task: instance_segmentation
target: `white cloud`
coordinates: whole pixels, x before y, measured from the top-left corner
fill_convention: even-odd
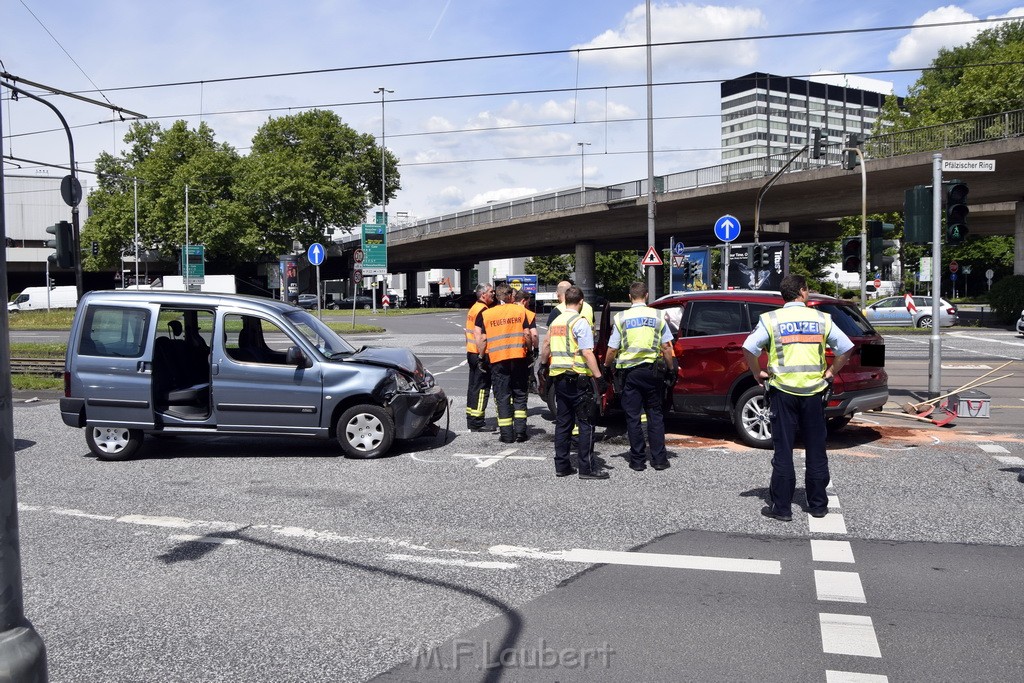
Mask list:
[[[484,206],[489,203],[507,201],[536,194],[540,191],[531,187],[509,187],[489,191],[482,193],[476,195],[463,204],[465,208]]]
[[[674,3],[652,5],[651,23],[653,43],[738,37],[765,24],[765,18],[760,9]],[[729,71],[737,67],[748,67],[758,58],[754,43],[732,42],[727,44],[709,43],[705,44],[656,48],[651,52],[656,65],[676,64],[684,62],[688,70],[707,68]],[[573,48],[591,48],[646,44],[646,6],[641,4],[633,8],[624,18],[618,29],[608,30],[589,41]],[[646,61],[646,50],[638,48],[633,50],[610,50],[582,53],[580,58],[585,62],[626,69],[642,68]]]
[[[888,57],[890,65],[897,68],[925,67],[935,58],[941,48],[952,48],[968,43],[981,31],[991,28],[997,24],[978,24],[966,26],[951,26],[928,28],[914,28],[900,40],[895,49],[889,53]],[[925,13],[914,22],[915,26],[925,24],[977,20],[975,16],[955,5],[948,5]],[[1011,17],[1024,16],[1024,8],[1015,8],[996,16],[1006,16]]]
[[[443,205],[452,206],[458,206],[464,202],[464,195],[460,187],[454,186],[447,186],[438,193],[438,202]]]

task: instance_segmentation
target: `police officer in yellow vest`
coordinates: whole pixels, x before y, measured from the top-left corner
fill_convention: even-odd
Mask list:
[[[570,281],[560,281],[556,287],[556,293],[559,303],[554,307],[550,313],[547,322],[549,328],[557,317],[566,311],[566,307],[564,299],[565,292],[573,285]],[[579,313],[588,321],[592,328],[594,327],[594,314],[592,306],[587,302],[583,300]]]
[[[513,302],[514,290],[504,283],[494,289],[499,304],[480,313],[475,324],[476,341],[481,353],[486,355],[490,364],[492,386],[495,400],[501,443],[524,442],[528,439],[527,426],[527,413],[529,362],[527,358],[531,349],[532,339],[526,319],[527,310]]]
[[[491,375],[486,370],[486,363],[482,361],[476,341],[475,331],[477,319],[481,312],[489,308],[493,303],[494,290],[490,284],[482,283],[475,288],[477,300],[467,312],[465,327],[467,362],[469,371],[466,412],[467,426],[470,431],[477,432],[485,431],[485,412],[491,387]]]
[[[549,376],[554,383],[556,402],[556,423],[554,439],[556,476],[563,477],[577,473],[577,469],[573,468],[570,457],[571,434],[575,423],[579,427],[578,450],[579,478],[593,480],[608,479],[608,472],[598,470],[593,457],[593,427],[590,418],[594,403],[607,389],[607,381],[602,375],[593,351],[593,334],[590,324],[579,314],[584,295],[578,287],[570,286],[564,294],[565,312],[559,315],[549,327],[539,356],[542,364],[549,364]]]
[[[648,441],[650,446],[652,465],[655,470],[664,470],[670,466],[665,447],[662,405],[665,386],[673,381],[678,372],[672,346],[672,334],[661,312],[647,306],[648,286],[640,281],[632,283],[629,293],[632,307],[615,315],[604,364],[607,370],[614,361],[616,390],[621,386],[621,405],[626,414],[627,430],[630,444],[629,467],[635,471],[646,470],[646,450],[641,419],[646,415]]]
[[[824,401],[834,376],[848,361],[854,346],[848,337],[834,324],[830,315],[806,305],[809,295],[805,279],[797,274],[782,278],[781,291],[784,307],[761,315],[754,330],[745,341],[743,347],[749,369],[760,385],[767,385],[766,396],[770,404],[770,420],[774,450],[769,494],[771,503],[760,511],[765,516],[782,521],[792,521],[791,505],[796,478],[793,460],[793,451],[796,433],[799,428],[806,454],[805,487],[808,513],[815,517],[824,517],[828,511],[827,487],[830,480],[826,450],[826,428]],[[826,366],[826,344],[836,353],[831,367]],[[761,369],[759,358],[764,348],[768,351],[767,371]]]

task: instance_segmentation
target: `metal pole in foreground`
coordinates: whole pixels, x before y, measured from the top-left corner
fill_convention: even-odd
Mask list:
[[[24,615],[24,609],[16,494],[12,392],[10,365],[9,314],[5,308],[0,314],[0,671],[6,680],[21,682],[44,682],[48,680],[46,650],[42,639]],[[0,170],[0,242],[6,242],[6,233],[3,174]],[[0,297],[7,301],[7,263],[5,258],[0,266]],[[0,116],[0,159],[3,155],[2,115]]]
[[[941,206],[942,180],[942,155],[936,152],[933,156],[933,174],[932,187],[933,191],[932,260],[932,324],[929,348],[929,398],[939,396],[941,392],[941,346],[939,318],[940,313],[941,281]]]
[[[656,213],[654,179],[654,165],[653,146],[654,142],[653,121],[653,87],[652,83],[653,75],[652,57],[651,6],[650,0],[646,0],[646,58],[647,80],[647,128],[648,184],[647,229],[647,238],[648,246],[655,246],[655,221]],[[652,299],[657,297],[657,273],[655,267],[648,267],[648,288]]]

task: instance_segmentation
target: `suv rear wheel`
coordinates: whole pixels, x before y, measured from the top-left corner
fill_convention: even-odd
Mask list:
[[[745,444],[755,448],[768,449],[772,447],[771,428],[769,414],[769,410],[762,387],[756,385],[744,391],[735,404],[733,416],[734,425],[741,439]]]

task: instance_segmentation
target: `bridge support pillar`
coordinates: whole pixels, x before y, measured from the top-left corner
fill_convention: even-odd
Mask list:
[[[460,294],[464,295],[472,293],[477,283],[473,282],[473,267],[460,267],[458,270],[459,276]]]
[[[1024,201],[1017,201],[1015,207],[1014,255],[1013,270],[1013,275],[1024,275]]]
[[[405,274],[405,288],[403,294],[403,307],[414,307],[418,306],[419,299],[417,293],[417,288],[418,284],[416,271],[407,271]]]
[[[596,297],[595,280],[595,250],[593,242],[587,241],[580,241],[575,244],[575,284],[582,290],[585,300],[593,305]]]

